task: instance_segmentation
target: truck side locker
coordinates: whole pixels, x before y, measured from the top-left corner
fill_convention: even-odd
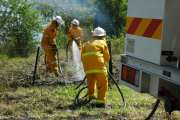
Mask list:
[[[121,57],[121,65],[120,82],[130,87],[139,92],[144,93],[148,93],[153,96],[157,98],[165,101],[165,105],[166,111],[170,113],[175,110],[180,110],[180,26],[180,13],[179,15],[180,7],[180,0],[128,0],[128,9],[126,29],[125,52]]]

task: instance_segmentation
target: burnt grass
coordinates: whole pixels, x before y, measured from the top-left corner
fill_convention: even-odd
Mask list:
[[[56,78],[54,75],[46,73],[46,68],[42,56],[40,58],[37,71],[35,84],[32,86],[32,79],[34,67],[35,56],[32,56],[28,58],[1,58],[0,61],[0,120],[143,120],[148,114],[151,111],[153,104],[156,100],[156,99],[146,94],[141,94],[134,91],[122,85],[120,85],[125,97],[126,105],[124,108],[122,104],[122,101],[116,88],[111,82],[108,93],[108,99],[107,103],[112,107],[104,109],[93,108],[90,104],[85,106],[79,107],[73,105],[74,99],[77,93],[76,87],[78,83],[67,80],[74,74],[73,67],[62,60],[61,64],[63,64],[63,70],[65,78]],[[163,106],[163,101],[153,117],[153,120],[166,120],[167,118]],[[118,69],[119,63],[118,56],[113,63],[114,77],[118,80],[120,70]],[[176,111],[173,115],[172,119],[176,120],[180,119],[180,113]],[[64,81],[68,81],[66,84]],[[85,84],[82,85],[85,86]]]

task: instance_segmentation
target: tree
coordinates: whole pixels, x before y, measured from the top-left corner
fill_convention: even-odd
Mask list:
[[[0,18],[3,18],[1,19],[0,20],[0,45],[2,49],[3,47],[3,51],[12,56],[25,56],[29,55],[32,51],[33,47],[35,46],[34,41],[35,43],[35,37],[39,31],[40,30],[40,26],[39,15],[37,11],[33,9],[34,4],[31,3],[26,0],[3,0],[5,1],[0,1]]]
[[[95,27],[100,26],[101,26],[106,29],[108,34],[110,35],[114,35],[118,36],[120,32],[124,31],[123,30],[124,25],[125,26],[127,6],[127,0],[96,0],[95,3],[96,3],[98,8],[96,12],[95,21],[94,23]]]
[[[36,8],[38,10],[39,10],[44,20],[44,22],[46,22],[50,21],[53,17],[55,11],[53,7],[50,5],[46,3],[37,3]]]

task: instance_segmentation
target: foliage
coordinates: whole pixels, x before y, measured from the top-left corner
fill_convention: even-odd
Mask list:
[[[37,2],[36,5],[36,7],[35,8],[40,11],[40,13],[43,18],[44,22],[48,22],[49,21],[53,18],[54,12],[55,11],[53,6],[50,5],[46,3],[41,3]]]
[[[94,2],[97,4],[98,8],[98,10],[95,17],[95,26],[100,26],[104,27],[109,35],[116,35],[116,36],[120,35],[121,32],[123,32],[123,29],[125,25],[127,8],[127,0],[114,0],[108,1],[102,0],[98,0]]]
[[[121,37],[114,37],[116,36],[110,37],[108,37],[107,40],[110,41],[111,41],[111,44],[112,54],[118,55],[116,54],[122,54],[124,49],[124,36],[122,35],[119,36]]]
[[[1,16],[0,23],[0,40],[1,52],[4,52],[10,55],[11,56],[26,56],[30,54],[33,49],[34,45],[35,47],[34,41],[35,37],[40,29],[40,25],[39,16],[38,12],[33,9],[33,4],[29,2],[26,0],[3,0],[5,1],[0,1],[0,18]]]
[[[66,49],[66,45],[68,40],[67,36],[67,32],[66,32],[64,27],[62,27],[59,31],[56,42],[56,45],[59,47],[57,48]]]

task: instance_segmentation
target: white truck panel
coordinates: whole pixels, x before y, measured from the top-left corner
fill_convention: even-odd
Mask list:
[[[130,48],[126,48],[126,54],[131,55],[129,56],[133,56],[137,58],[152,62],[158,64],[160,64],[160,60],[161,48],[161,40],[153,40],[152,38],[148,38],[132,35],[127,34],[127,38],[126,42],[133,41],[134,39],[134,46],[129,46],[131,47],[134,47],[134,50],[130,51],[127,50]],[[130,47],[128,46],[126,46],[126,47]]]
[[[135,40],[134,45],[134,53],[132,52],[128,52],[127,48],[132,45],[128,45],[129,43],[127,42],[125,51],[127,51],[126,54],[133,56],[137,58],[151,62],[157,64],[161,65],[161,46],[162,40],[140,36],[137,35],[127,34],[127,41],[130,40],[128,39],[133,39]],[[165,3],[166,0],[129,0],[128,3],[128,17],[132,17],[146,19],[159,19],[163,21],[164,17]]]
[[[163,19],[164,15],[164,8],[165,4],[164,6],[166,0],[129,0],[128,3],[128,16],[139,17],[146,18],[150,18]],[[157,4],[154,4],[155,3]]]
[[[180,0],[173,0],[173,3],[172,0],[166,0],[165,12],[164,23],[163,41],[162,46],[162,50],[168,51],[172,51],[174,52],[174,56],[179,57],[180,57],[180,26],[179,28],[180,24],[180,9],[179,4],[180,6]],[[166,61],[166,57],[162,56],[161,61],[162,64],[165,65],[170,64],[174,64],[172,63],[168,63],[168,61]]]

